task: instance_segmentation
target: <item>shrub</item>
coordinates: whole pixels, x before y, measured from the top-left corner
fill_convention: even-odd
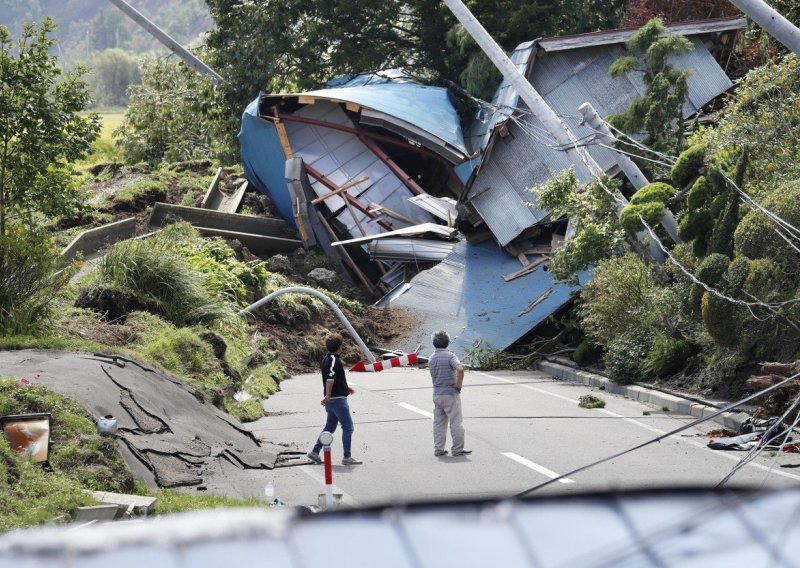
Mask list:
[[[713,222],[711,216],[707,210],[702,209],[697,211],[690,211],[681,218],[679,225],[679,235],[682,240],[689,241],[700,238],[710,232],[713,226]]]
[[[712,287],[717,287],[722,281],[730,265],[731,261],[727,256],[720,254],[711,254],[702,261],[698,268],[697,276],[699,280]]]
[[[687,207],[691,210],[700,209],[709,205],[709,201],[712,193],[712,189],[710,184],[705,176],[700,176],[695,182],[689,192],[687,199]]]
[[[671,176],[674,183],[677,188],[685,188],[694,178],[700,174],[700,169],[704,164],[706,153],[706,146],[698,144],[690,147],[680,154],[671,171]]]
[[[620,215],[620,223],[627,232],[633,234],[644,229],[640,217],[644,219],[647,224],[652,227],[659,223],[664,214],[664,205],[656,201],[637,204],[632,202],[625,206]]]
[[[681,369],[686,363],[687,358],[690,356],[691,350],[688,342],[682,339],[676,339],[668,337],[662,334],[657,334],[654,339],[652,348],[647,355],[645,366],[648,372],[660,378],[668,375]]]
[[[610,379],[620,384],[629,384],[644,378],[645,374],[644,362],[650,347],[650,338],[635,331],[622,333],[607,344],[604,356],[604,362]]]
[[[30,231],[19,225],[8,226],[5,236],[0,236],[0,335],[40,335],[50,328],[53,303],[69,279],[69,272],[58,272],[59,268],[63,268],[63,260],[54,248],[48,236],[39,230]]]
[[[705,292],[701,301],[701,313],[705,328],[717,344],[729,348],[738,348],[741,343],[741,322],[736,311],[729,301],[725,300],[714,294]]]
[[[158,240],[131,240],[116,244],[99,262],[98,269],[102,281],[132,295],[140,305],[146,306],[147,310],[161,316],[177,325],[182,325],[212,321],[228,314],[230,310],[222,300],[206,289],[204,276]]]
[[[663,205],[675,194],[675,188],[668,184],[661,182],[654,182],[647,185],[634,194],[629,202],[635,205],[654,202]]]
[[[581,325],[591,339],[602,345],[608,345],[618,336],[630,330],[650,330],[659,325],[659,321],[656,292],[658,288],[652,267],[634,254],[628,254],[622,257],[610,259],[602,262],[596,267],[593,279],[584,287],[579,311],[581,318]]]
[[[734,234],[734,249],[736,254],[746,256],[752,259],[770,258],[785,269],[795,274],[800,273],[798,266],[800,259],[797,254],[775,231],[776,225],[759,211],[752,210],[746,214],[737,227]],[[800,226],[800,180],[795,180],[781,186],[763,200],[762,206],[796,227]]]
[[[597,348],[592,343],[587,340],[583,340],[578,346],[573,353],[573,361],[582,367],[587,365],[597,358]]]

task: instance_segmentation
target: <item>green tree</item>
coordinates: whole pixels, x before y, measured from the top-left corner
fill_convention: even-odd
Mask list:
[[[0,26],[0,236],[5,235],[9,221],[18,220],[31,222],[36,212],[50,216],[67,213],[75,207],[78,195],[71,173],[70,162],[80,158],[90,149],[99,129],[98,115],[80,116],[90,101],[86,85],[80,79],[83,69],[62,75],[55,58],[48,55],[55,42],[52,36],[56,26],[47,18],[41,25],[26,24],[18,41],[14,42],[7,28]]]
[[[614,78],[633,72],[642,73],[646,88],[645,95],[633,101],[627,112],[608,117],[609,122],[627,134],[643,132],[647,134],[646,143],[657,150],[673,153],[682,146],[684,129],[682,111],[688,90],[686,79],[690,70],[678,70],[668,63],[668,56],[686,53],[694,49],[692,43],[681,35],[666,35],[666,29],[660,18],[654,18],[638,30],[626,43],[626,47],[633,55],[623,56],[616,60],[609,69],[609,74]]]
[[[129,22],[124,14],[116,8],[101,8],[90,23],[89,34],[89,41],[93,50],[98,51],[114,48],[125,48],[129,45],[131,37],[131,33],[128,27]]]
[[[120,49],[107,49],[92,56],[90,60],[86,62],[91,71],[87,79],[87,83],[94,96],[94,106],[128,106],[128,91],[129,87],[141,81],[141,72],[138,59],[134,54]]]
[[[129,107],[122,125],[114,134],[120,141],[127,163],[147,162],[154,165],[163,160],[178,161],[224,155],[226,134],[223,130],[226,123],[222,116],[222,105],[218,100],[219,93],[208,77],[200,75],[182,62],[152,58],[144,60],[142,82],[131,86]],[[228,161],[232,161],[233,157],[227,156]]]

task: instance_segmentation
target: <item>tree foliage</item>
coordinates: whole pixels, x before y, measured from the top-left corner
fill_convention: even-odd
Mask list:
[[[611,123],[627,134],[645,133],[647,144],[660,151],[674,153],[683,143],[683,107],[688,90],[686,81],[689,71],[676,69],[668,63],[668,56],[686,53],[693,49],[692,43],[683,36],[666,34],[666,29],[660,19],[654,18],[639,29],[626,43],[626,49],[634,55],[620,56],[609,69],[610,76],[616,77],[635,72],[642,74],[646,88],[645,95],[633,101],[627,112],[608,117]]]
[[[93,114],[86,116],[80,114],[90,102],[87,87],[80,79],[83,69],[63,75],[50,53],[55,43],[52,34],[56,27],[48,18],[40,25],[26,24],[16,43],[7,28],[0,26],[0,236],[5,234],[9,221],[21,220],[30,222],[37,212],[52,216],[72,211],[79,194],[72,179],[70,162],[81,158],[89,149],[99,130],[99,118]]]
[[[626,250],[625,235],[616,220],[616,210],[613,201],[599,183],[591,183],[580,191],[576,190],[579,184],[573,170],[566,170],[543,185],[530,190],[536,195],[540,205],[551,212],[551,216],[555,219],[563,216],[569,218],[576,232],[554,255],[548,267],[549,271],[558,279],[575,282],[578,273],[597,261],[620,254]],[[602,183],[616,190],[617,182],[607,179]]]
[[[218,91],[208,77],[202,76],[183,62],[153,58],[144,60],[142,82],[129,88],[130,102],[123,123],[115,134],[122,148],[127,163],[147,162],[154,165],[164,160],[174,162],[211,157],[223,157],[232,162],[232,151],[226,144],[226,126],[232,128],[233,124],[224,122]]]
[[[91,70],[87,79],[87,83],[94,97],[94,105],[99,107],[108,106],[128,106],[128,88],[142,81],[138,58],[131,53],[120,49],[107,49],[92,56],[86,63]]]

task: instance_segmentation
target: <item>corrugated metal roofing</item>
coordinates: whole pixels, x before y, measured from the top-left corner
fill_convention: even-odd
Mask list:
[[[542,39],[537,42],[542,48],[550,52],[574,49],[584,47],[624,43],[634,35],[638,28],[628,28],[594,32],[581,34]],[[733,17],[681,23],[671,23],[666,25],[668,35],[683,35],[688,36],[739,30],[746,28],[746,19]]]
[[[435,262],[443,260],[451,253],[455,243],[451,242],[431,239],[413,238],[391,238],[374,241],[368,244],[367,249],[372,260],[407,262]]]
[[[392,306],[400,306],[419,316],[420,324],[404,340],[399,349],[410,351],[422,343],[425,353],[432,350],[430,336],[435,330],[446,329],[453,339],[450,348],[461,358],[479,340],[485,348],[489,342],[493,348],[501,350],[508,348],[568,301],[578,287],[554,283],[550,273],[540,268],[529,274],[507,282],[502,277],[520,270],[521,266],[517,259],[501,252],[494,243],[486,242],[475,246],[460,241],[447,258],[431,269],[421,272],[411,280],[411,288],[392,302]],[[519,315],[532,302],[549,289],[553,288],[548,297],[528,312]],[[585,283],[590,275],[582,272],[580,282]]]
[[[547,216],[547,212],[524,203],[532,201],[528,188],[540,185],[556,173],[572,165],[564,151],[553,147],[555,143],[545,133],[533,138],[512,124],[508,128],[512,136],[496,139],[471,187],[472,203],[501,245],[507,244],[529,227]],[[594,130],[581,124],[578,106],[589,101],[601,116],[624,112],[634,99],[644,94],[645,88],[641,73],[632,73],[625,77],[613,78],[608,75],[608,68],[620,56],[626,53],[620,45],[600,45],[550,53],[542,50],[536,53],[529,80],[533,86],[580,140],[590,141]],[[689,93],[683,114],[688,117],[711,100],[731,87],[732,83],[707,49],[700,37],[692,37],[695,51],[670,59],[676,67],[694,70],[687,80]],[[608,172],[617,165],[614,151],[596,146],[588,146],[588,150],[600,166]],[[541,132],[541,126],[535,118],[526,115],[523,119],[534,129]],[[530,45],[521,44],[521,53],[530,53]],[[505,113],[497,112],[496,116],[505,118]]]
[[[330,100],[355,103],[368,108],[379,111],[415,126],[440,139],[464,154],[468,153],[464,140],[458,115],[451,101],[447,89],[413,83],[386,82],[377,84],[367,84],[355,87],[343,87],[329,88],[302,93],[302,96]]]
[[[340,186],[364,176],[370,177],[367,181],[348,189],[347,193],[361,200],[364,205],[373,202],[383,205],[419,223],[432,222],[431,216],[408,202],[408,198],[413,195],[398,177],[370,150],[354,134],[320,126],[295,122],[286,122],[285,127],[293,153],[336,185]],[[351,235],[360,235],[359,222],[369,235],[383,232],[382,228],[360,211],[354,210],[355,220],[347,209],[343,198],[335,195],[324,202],[329,210],[338,214],[337,218],[343,223]],[[320,99],[316,104],[303,106],[295,114],[303,117],[316,119],[335,124],[353,127],[352,123],[338,104]],[[320,182],[312,179],[311,184],[316,194],[321,197],[331,191]],[[406,224],[393,218],[387,218],[391,223],[398,227]]]

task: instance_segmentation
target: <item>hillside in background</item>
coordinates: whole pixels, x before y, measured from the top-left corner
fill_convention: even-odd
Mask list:
[[[0,24],[5,25],[16,35],[24,22],[39,22],[47,15],[58,24],[59,55],[66,66],[88,58],[93,53],[112,48],[118,48],[138,53],[165,48],[133,22],[108,0],[0,0]],[[180,42],[189,46],[196,45],[200,36],[212,26],[204,0],[133,0],[129,3]]]

